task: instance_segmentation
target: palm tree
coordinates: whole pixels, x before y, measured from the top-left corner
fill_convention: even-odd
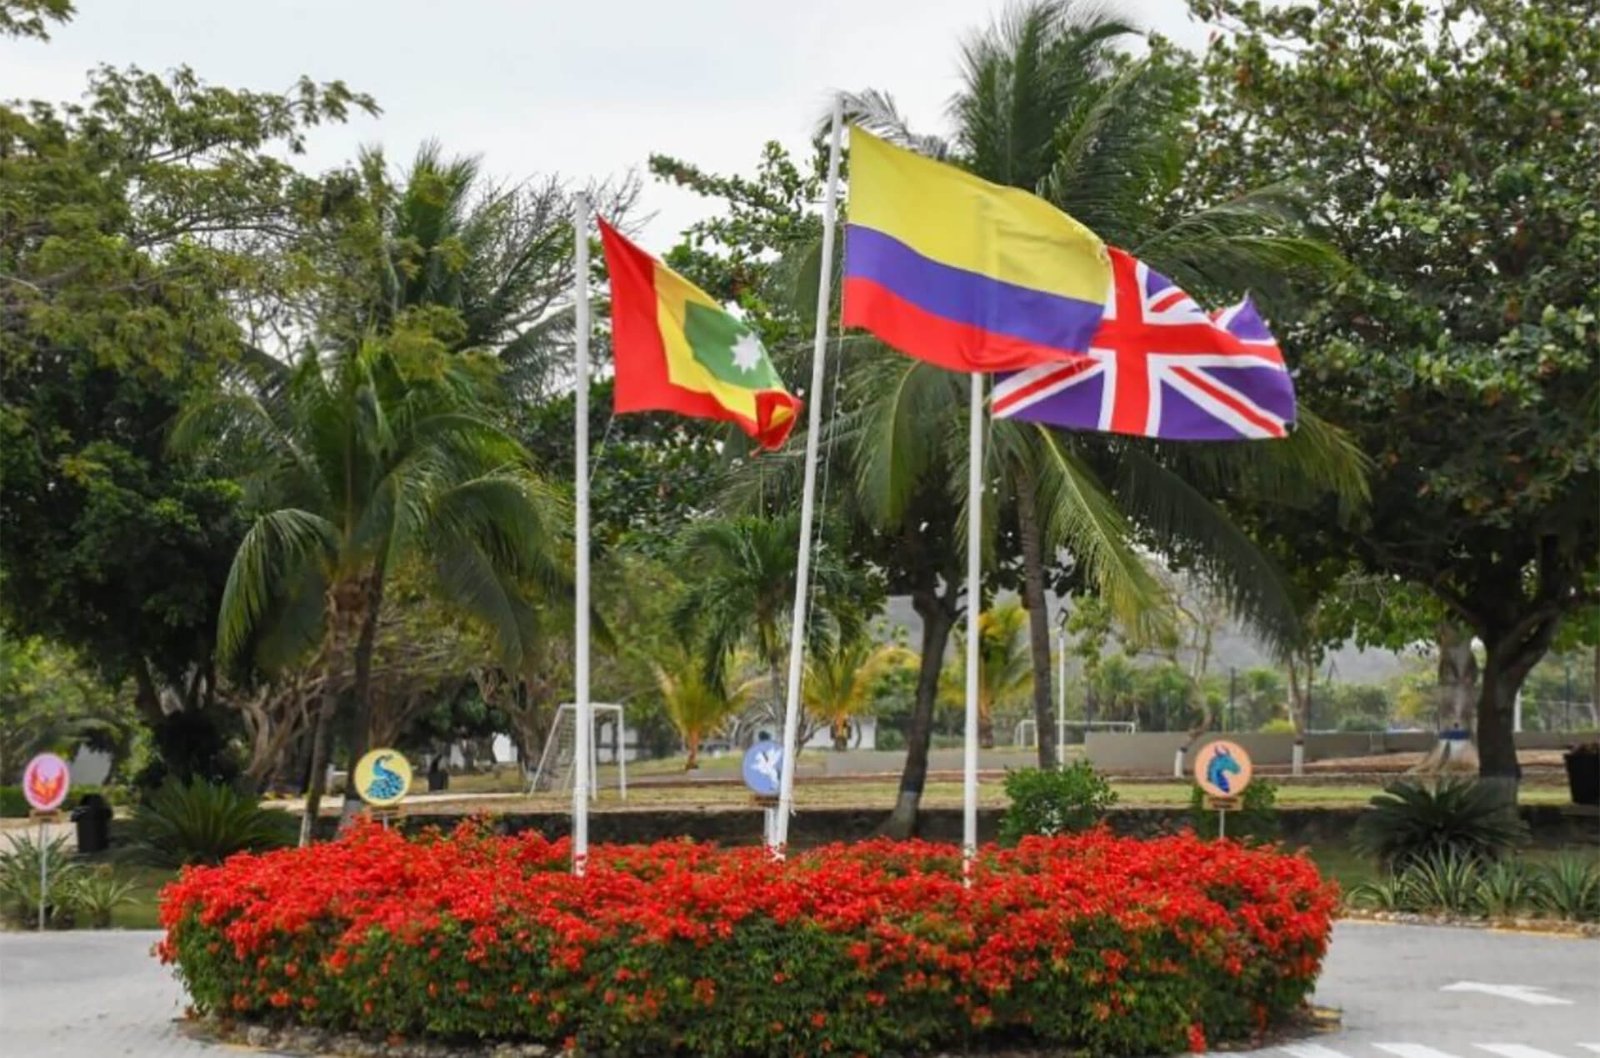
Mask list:
[[[687,754],[685,771],[698,769],[698,749],[704,736],[715,731],[730,718],[742,711],[759,680],[746,681],[729,691],[720,675],[713,677],[708,674],[701,660],[683,652],[665,663],[657,662],[654,667],[657,685],[668,717],[682,736]]]
[[[1035,191],[1200,297],[1234,294],[1248,286],[1269,297],[1282,286],[1274,277],[1339,266],[1330,249],[1297,233],[1299,197],[1291,186],[1256,189],[1224,203],[1194,207],[1182,194],[1187,142],[1183,129],[1196,104],[1191,73],[1157,43],[1145,60],[1131,60],[1115,46],[1137,30],[1095,9],[1055,0],[1034,0],[970,40],[963,53],[963,83],[950,108],[957,130],[950,142],[910,132],[887,93],[868,92],[850,97],[851,119],[910,148],[950,160],[990,180]],[[1044,576],[1060,550],[1069,551],[1135,634],[1158,632],[1160,590],[1133,554],[1133,540],[1159,552],[1191,554],[1233,608],[1279,645],[1295,638],[1295,615],[1275,569],[1209,498],[1223,479],[1269,478],[1288,487],[1272,495],[1289,502],[1333,491],[1352,501],[1364,495],[1363,461],[1341,436],[1302,411],[1302,427],[1291,440],[1272,445],[1159,445],[993,420],[987,451],[990,479],[1017,522],[1033,666],[1033,694],[1041,767],[1057,763],[1050,699],[1050,640]],[[923,378],[938,370],[916,361],[893,359],[872,370],[865,394],[876,395],[877,417],[890,435],[915,422],[958,436],[966,405],[964,390]],[[887,496],[903,490],[926,469],[909,465],[861,475]],[[865,452],[867,463],[890,463],[894,454]]]
[[[871,696],[877,680],[884,673],[896,667],[910,664],[914,656],[911,651],[893,644],[874,644],[866,638],[859,636],[853,639],[834,643],[821,653],[814,653],[806,663],[802,696],[806,710],[811,716],[828,724],[837,751],[848,749],[852,720],[868,715],[871,708]]]
[[[527,586],[557,587],[563,582],[553,501],[532,471],[523,447],[490,420],[492,375],[471,359],[444,353],[420,357],[413,339],[403,360],[380,341],[365,342],[349,352],[306,352],[284,384],[260,392],[228,391],[205,398],[185,411],[174,429],[173,446],[218,457],[237,475],[260,514],[238,547],[219,611],[218,659],[225,667],[249,663],[270,674],[310,660],[326,673],[312,741],[312,771],[301,841],[308,841],[320,801],[339,686],[349,686],[354,709],[349,763],[365,752],[370,734],[373,648],[389,579],[403,568],[425,580],[442,601],[480,621],[490,632],[503,665],[515,669],[532,642],[537,622]]]
[[[788,627],[794,599],[799,526],[796,514],[768,518],[749,516],[699,523],[686,532],[682,547],[689,586],[676,607],[676,622],[686,639],[698,645],[708,681],[723,679],[727,661],[737,646],[746,645],[769,674],[773,717],[782,719],[785,688],[782,667],[788,656]],[[863,613],[876,601],[872,581],[845,568],[825,542],[818,547],[811,569],[813,588],[807,634],[813,644],[820,646],[833,634],[848,640],[859,635]]]
[[[982,612],[979,618],[979,662],[978,685],[979,743],[982,748],[994,748],[993,712],[996,707],[1011,704],[1030,694],[1033,681],[1029,650],[1025,632],[1027,614],[1018,601],[1011,601]],[[941,695],[948,705],[959,708],[965,704],[965,663],[957,663],[947,668],[942,678]],[[964,634],[957,632],[957,640],[964,648]]]

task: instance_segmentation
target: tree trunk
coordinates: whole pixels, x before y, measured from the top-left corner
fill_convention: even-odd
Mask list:
[[[1060,761],[1051,691],[1052,667],[1048,606],[1045,594],[1042,538],[1032,474],[1025,465],[1018,468],[1017,507],[1024,569],[1023,602],[1029,616],[1029,637],[1033,684],[1033,708],[1038,744],[1038,766],[1042,769],[1058,768]]]
[[[988,709],[980,710],[978,729],[978,735],[979,747],[983,749],[993,749],[995,744],[994,725],[991,714]]]
[[[1521,622],[1510,633],[1496,629],[1479,629],[1478,634],[1485,644],[1486,654],[1477,713],[1479,779],[1499,791],[1507,803],[1516,803],[1521,772],[1515,744],[1514,719],[1515,701],[1530,671],[1547,652],[1559,624],[1558,615],[1524,627]]]
[[[885,836],[902,839],[915,835],[920,800],[925,786],[939,678],[949,634],[956,615],[948,601],[931,588],[912,593],[913,606],[923,621],[922,648],[916,694],[907,737],[908,752],[895,806],[881,830]]]
[[[1440,731],[1467,727],[1472,701],[1476,695],[1479,672],[1476,657],[1473,651],[1473,636],[1470,630],[1452,621],[1440,621],[1436,633],[1439,652],[1438,667],[1438,691],[1439,701],[1437,721]]]
[[[686,755],[685,772],[699,769],[698,758],[698,753],[700,742],[700,735],[697,731],[692,733],[685,739],[686,745]]]
[[[1292,760],[1292,774],[1296,776],[1303,774],[1305,736],[1309,727],[1311,683],[1314,670],[1310,658],[1303,659],[1305,667],[1305,682],[1302,686],[1299,664],[1302,659],[1291,654],[1287,662],[1290,691],[1289,712],[1295,736]]]
[[[1521,680],[1513,681],[1502,668],[1503,662],[1491,653],[1486,666],[1479,699],[1477,731],[1480,781],[1491,785],[1501,791],[1503,799],[1510,803],[1516,803],[1521,773],[1514,740],[1514,718],[1515,700]]]
[[[309,845],[315,840],[315,827],[326,785],[329,747],[333,719],[337,711],[338,699],[338,682],[330,676],[333,666],[330,661],[330,675],[324,681],[322,698],[312,738],[310,772],[299,839],[301,848]],[[329,656],[337,656],[337,651],[331,651]]]
[[[836,752],[843,752],[848,750],[852,730],[849,718],[843,718],[832,726],[832,738]]]
[[[158,690],[148,666],[148,661],[142,656],[137,656],[133,666],[133,673],[135,681],[135,702],[147,727],[158,727],[165,717]]]
[[[346,788],[340,823],[341,830],[360,812],[363,804],[354,782],[356,763],[369,751],[372,731],[373,713],[371,698],[371,678],[372,662],[384,591],[384,577],[381,564],[369,576],[362,592],[359,614],[360,626],[354,657],[355,667],[353,690],[354,714],[351,730]]]

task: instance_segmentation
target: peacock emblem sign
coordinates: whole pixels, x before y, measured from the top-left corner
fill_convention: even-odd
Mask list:
[[[66,762],[55,753],[41,753],[30,759],[24,769],[21,784],[25,798],[32,809],[40,813],[54,813],[65,802],[70,784],[70,770]]]
[[[393,748],[379,748],[366,753],[356,764],[353,780],[357,795],[368,804],[377,807],[388,807],[398,804],[409,792],[413,776],[412,768],[403,754]]]
[[[1203,746],[1196,755],[1193,769],[1196,782],[1205,793],[1215,798],[1234,798],[1240,795],[1251,780],[1253,769],[1249,754],[1237,743],[1218,739]]]

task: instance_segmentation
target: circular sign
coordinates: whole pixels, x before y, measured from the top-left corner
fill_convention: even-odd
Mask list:
[[[33,809],[43,813],[56,811],[65,802],[70,784],[70,772],[65,760],[52,753],[41,753],[30,760],[25,767],[22,778],[22,786],[25,798]]]
[[[783,754],[779,745],[775,742],[768,740],[753,744],[744,755],[742,766],[742,775],[747,786],[758,796],[772,797],[779,795]]]
[[[409,792],[413,776],[412,768],[403,754],[391,748],[380,748],[369,751],[357,763],[353,777],[355,791],[362,800],[373,806],[386,807],[399,803]]]
[[[1235,742],[1218,740],[1206,744],[1198,752],[1195,758],[1193,771],[1196,782],[1205,793],[1217,798],[1238,797],[1251,781],[1253,767],[1248,753]]]

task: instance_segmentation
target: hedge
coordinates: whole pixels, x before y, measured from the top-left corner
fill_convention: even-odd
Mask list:
[[[761,849],[725,849],[685,843],[594,848],[582,878],[568,872],[569,845],[529,833],[506,838],[471,825],[414,839],[364,826],[335,843],[232,858],[220,866],[188,869],[163,892],[161,958],[175,966],[199,1013],[390,1036],[535,1041],[582,1053],[727,1056],[913,1053],[952,1047],[1051,1046],[1111,1055],[1175,1053],[1258,1032],[1302,1006],[1319,972],[1338,895],[1307,859],[1184,835],[1145,842],[1100,831],[983,849],[968,888],[951,846],[885,841],[820,848],[774,865]]]
[[[18,818],[30,816],[31,810],[20,785],[0,785],[0,818]],[[105,797],[109,800],[115,799],[111,789],[95,785],[74,785],[69,790],[67,799],[60,810],[64,813],[77,806],[84,795],[95,794]]]

